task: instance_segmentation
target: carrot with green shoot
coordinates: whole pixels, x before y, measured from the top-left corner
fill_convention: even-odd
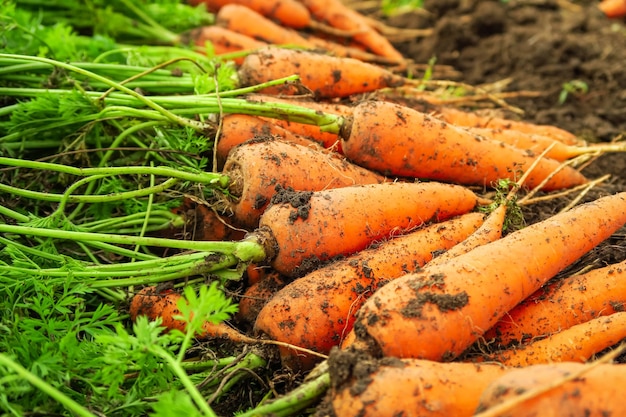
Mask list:
[[[482,224],[484,215],[480,213],[469,213],[438,223],[432,224],[406,234],[383,241],[352,255],[321,267],[295,280],[276,293],[274,297],[261,309],[255,323],[255,329],[272,339],[307,348],[327,355],[333,346],[338,346],[346,335],[351,331],[355,316],[361,305],[380,287],[395,278],[417,270],[432,258],[433,253],[447,249],[466,238]],[[280,352],[283,364],[293,369],[310,369],[319,359],[283,347]]]
[[[445,263],[394,280],[377,291],[360,309],[354,326],[357,339],[369,344],[387,356],[410,357],[437,360],[452,359],[459,355],[477,340],[505,314],[562,270],[607,238],[626,223],[626,193],[619,193],[598,199],[512,233],[501,239],[476,248]]]

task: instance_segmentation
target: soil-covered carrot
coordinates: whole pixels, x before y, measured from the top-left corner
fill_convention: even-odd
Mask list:
[[[470,112],[448,107],[438,107],[436,114],[437,117],[447,122],[458,126],[488,128],[510,130],[531,134],[543,135],[562,142],[569,145],[581,145],[580,140],[573,134],[563,129],[549,125],[539,125],[528,122],[508,119],[492,116],[485,116]]]
[[[600,9],[607,17],[612,18],[618,18],[626,16],[626,0],[603,0],[597,5]]]
[[[592,319],[572,326],[539,340],[532,341],[527,344],[498,351],[487,355],[490,360],[496,361],[508,366],[513,366],[517,367],[545,363],[573,361],[571,362],[586,362],[594,355],[618,343],[626,337],[626,312],[617,312],[612,314]]]
[[[623,399],[623,387],[626,382],[626,365],[618,364],[585,364],[565,362],[561,363],[536,365],[510,370],[490,383],[481,395],[476,415],[481,415],[516,417],[554,417],[571,416],[588,417],[619,416],[626,415],[626,403]],[[518,398],[525,395],[529,398]]]
[[[219,136],[216,141],[216,150],[218,170],[222,169],[230,151],[235,147],[245,142],[252,140],[266,140],[279,139],[290,143],[294,143],[316,149],[322,149],[322,146],[312,138],[295,133],[283,127],[279,124],[270,119],[249,115],[232,113],[224,115],[221,123]],[[316,127],[312,125],[303,125],[313,128]]]
[[[177,304],[181,298],[180,294],[170,289],[160,289],[154,286],[149,286],[142,289],[132,297],[129,309],[130,319],[135,321],[138,316],[146,316],[151,320],[156,320],[159,316],[162,320],[162,325],[169,330],[175,329],[185,332],[186,322],[173,318],[181,314]],[[206,320],[202,328],[202,332],[195,336],[200,339],[216,339],[220,338],[239,343],[248,343],[254,340],[225,323],[213,323]]]
[[[293,281],[275,295],[260,312],[255,324],[255,331],[264,333],[272,339],[307,348],[327,355],[333,346],[338,346],[346,335],[351,331],[356,312],[369,296],[390,280],[418,269],[432,258],[433,253],[447,249],[466,238],[482,224],[484,215],[480,213],[469,213],[455,218],[428,226],[374,245],[353,255],[331,263]],[[285,348],[281,348],[281,357],[283,364],[293,369],[310,369],[320,359]]]
[[[424,417],[470,417],[477,408],[482,391],[493,381],[509,371],[501,366],[490,364],[444,363],[415,359],[384,358],[380,360],[376,360],[355,355],[350,352],[334,352],[329,359],[331,370],[340,368],[341,372],[331,373],[331,405],[336,417]]]
[[[441,221],[470,211],[477,205],[477,196],[467,188],[460,186],[433,182],[427,183],[396,183],[359,185],[314,192],[283,193],[261,216],[259,231],[269,230],[276,243],[276,254],[272,261],[273,268],[286,275],[302,275],[314,266],[340,255],[348,255],[364,249],[373,242],[420,227],[430,221]]]
[[[235,316],[235,318],[238,322],[249,326],[253,325],[260,311],[269,300],[289,282],[287,278],[282,276],[273,270],[272,272],[266,274],[256,282],[248,287],[240,297],[238,305],[239,308]]]
[[[467,131],[408,107],[382,101],[366,101],[355,106],[352,114],[342,128],[342,153],[359,165],[392,176],[425,178],[461,184],[470,184],[490,186],[500,180],[506,178],[516,181],[535,161],[536,157],[518,148],[473,135]],[[576,170],[568,166],[562,167],[558,161],[543,157],[534,167],[524,184],[527,188],[534,188],[554,173],[543,189],[547,191],[571,187],[585,183],[587,179]]]
[[[589,271],[583,274],[563,278],[541,288],[510,311],[485,333],[484,338],[493,346],[506,346],[512,343],[523,343],[533,338],[540,338],[600,316],[612,314],[626,309],[626,261]]]
[[[347,31],[354,32],[353,39],[362,44],[373,53],[392,59],[400,63],[404,60],[402,55],[386,38],[371,27],[363,15],[345,5],[339,0],[301,0],[304,5],[308,8],[311,14],[318,20],[326,23],[330,26]]]
[[[607,238],[626,223],[626,192],[598,199],[514,232],[499,240],[476,248],[445,263],[427,269],[419,273],[409,274],[392,281],[377,291],[360,309],[354,326],[357,338],[369,342],[386,356],[411,357],[435,360],[452,359],[464,351],[500,318],[562,270]]]
[[[294,94],[309,91],[319,98],[345,97],[350,95],[372,91],[383,88],[400,86],[407,83],[406,79],[383,68],[366,62],[351,58],[336,57],[309,51],[288,49],[269,46],[248,55],[241,65],[238,74],[242,85],[254,85],[295,74],[300,75],[300,81],[304,89],[293,84],[288,84],[266,89],[263,93],[282,94]]]
[[[241,34],[222,27],[213,25],[214,26],[206,26],[195,29],[188,34],[189,39],[197,46],[201,48],[205,47],[208,41],[211,45],[216,56],[244,51],[253,51],[267,46],[267,43],[255,39],[246,35]],[[243,63],[245,57],[232,57],[231,59],[238,64]]]
[[[209,11],[216,12],[226,5],[233,4],[241,5],[255,11],[268,18],[277,20],[285,26],[300,29],[308,27],[311,21],[311,15],[307,8],[300,2],[296,0],[202,0],[190,0],[189,3],[193,5],[205,4]]]
[[[386,181],[383,176],[351,163],[336,153],[312,148],[279,140],[263,140],[244,143],[231,151],[224,165],[222,173],[231,178],[228,193],[230,202],[228,211],[232,212],[235,223],[245,228],[252,229],[258,226],[259,218],[269,204],[273,197],[281,188],[299,191],[317,191],[360,184],[374,184]]]

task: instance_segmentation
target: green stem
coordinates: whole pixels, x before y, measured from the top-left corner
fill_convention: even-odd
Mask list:
[[[3,216],[11,218],[21,223],[29,222],[31,219],[27,216],[10,209],[4,206],[0,206],[0,216]]]
[[[97,417],[72,399],[27,370],[19,364],[15,362],[9,357],[1,352],[0,355],[0,364],[16,373],[22,378],[64,406],[68,410],[77,415],[83,417]]]
[[[238,417],[281,416],[290,416],[296,414],[320,399],[330,386],[330,377],[329,373],[324,373],[312,380],[304,383],[290,392],[268,404],[262,405],[238,415]]]

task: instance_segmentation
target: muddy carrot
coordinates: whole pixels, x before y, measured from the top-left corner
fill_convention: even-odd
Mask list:
[[[366,359],[350,353],[337,352],[329,358],[329,363],[342,369],[343,373],[332,374],[331,404],[336,417],[394,417],[398,416],[415,417],[421,416],[438,417],[471,417],[478,405],[482,391],[492,382],[509,371],[504,367],[492,364],[444,363],[415,359],[384,358],[380,360]]]
[[[273,271],[266,274],[256,282],[248,287],[240,297],[238,305],[239,309],[234,318],[240,323],[250,326],[254,324],[259,313],[266,303],[280,290],[290,281],[276,272]]]
[[[280,94],[295,94],[309,91],[318,98],[344,97],[359,93],[363,93],[383,88],[400,86],[406,84],[406,79],[381,67],[355,59],[338,57],[308,51],[288,49],[269,46],[248,55],[241,65],[238,74],[242,85],[254,85],[295,74],[299,75],[303,88],[290,84],[265,89],[263,93]]]
[[[251,51],[265,47],[268,44],[250,37],[227,29],[219,26],[205,26],[193,30],[188,35],[191,42],[200,48],[204,48],[208,42],[212,46],[214,54],[218,56],[236,52]],[[232,60],[238,64],[243,63],[245,57],[231,57]]]
[[[510,370],[490,383],[481,395],[476,416],[499,416],[520,417],[535,416],[550,417],[573,416],[617,416],[626,415],[626,403],[622,399],[623,387],[626,382],[626,365],[618,364],[585,364],[566,362],[531,366]]]
[[[433,257],[433,253],[447,249],[466,238],[482,224],[484,215],[480,213],[469,213],[455,218],[428,226],[374,245],[355,254],[329,264],[293,281],[275,295],[260,312],[255,324],[255,330],[266,335],[271,339],[314,350],[320,353],[328,354],[333,346],[338,346],[346,335],[351,331],[356,312],[369,296],[389,281],[406,273],[416,271]],[[283,364],[293,369],[310,369],[320,359],[282,347],[281,356]]]
[[[496,129],[511,130],[525,133],[543,135],[562,142],[569,145],[580,145],[580,140],[573,134],[563,129],[549,125],[539,125],[524,121],[512,120],[494,116],[487,116],[448,107],[438,107],[436,114],[437,117],[451,124],[459,126],[470,127],[491,128]]]
[[[272,262],[273,268],[286,275],[302,275],[312,267],[340,255],[348,255],[364,249],[373,242],[420,227],[430,221],[442,221],[454,216],[470,212],[477,204],[477,196],[465,187],[434,182],[426,183],[398,183],[359,185],[314,192],[284,193],[280,197],[284,202],[271,205],[261,216],[259,230],[271,231],[277,253]]]
[[[479,137],[459,128],[411,108],[384,101],[366,101],[355,106],[352,114],[342,128],[341,145],[343,154],[358,165],[392,176],[424,178],[461,184],[469,184],[489,186],[504,178],[515,181],[537,158],[513,146]],[[545,191],[572,187],[587,182],[586,178],[570,166],[560,167],[560,162],[543,157],[525,180],[524,186],[534,188],[560,168],[543,187]]]
[[[157,287],[149,286],[142,289],[132,297],[129,310],[131,320],[135,321],[138,316],[146,316],[151,320],[156,320],[159,316],[162,320],[162,325],[167,329],[171,330],[176,329],[184,332],[186,325],[184,321],[174,318],[181,314],[177,304],[181,298],[181,295],[173,290],[169,289],[162,290]],[[247,336],[225,323],[213,323],[206,320],[203,325],[202,330],[196,337],[200,339],[225,339],[239,343],[247,343],[254,342],[254,339]]]
[[[626,192],[598,199],[512,233],[501,239],[476,248],[469,252],[419,273],[409,274],[392,281],[377,291],[360,309],[354,326],[356,335],[359,339],[370,342],[386,356],[411,357],[435,360],[452,359],[464,351],[500,318],[562,270],[607,238],[626,223]]]
[[[259,219],[279,189],[290,189],[298,191],[317,191],[360,184],[373,184],[387,181],[383,176],[351,163],[333,152],[308,147],[279,140],[264,140],[245,143],[233,149],[229,154],[221,172],[231,178],[228,190],[229,203],[227,211],[233,213],[233,221],[242,228],[252,229],[258,226]]]
[[[626,337],[626,312],[617,312],[606,316],[597,317],[554,333],[540,340],[535,340],[523,345],[512,347],[487,355],[489,359],[501,363],[506,366],[516,367],[555,362],[586,362],[594,355],[610,347],[615,345]],[[546,317],[549,321],[552,317]]]
[[[484,338],[494,346],[506,346],[512,343],[522,343],[534,338],[540,338],[600,316],[607,315],[626,309],[626,261],[616,264],[596,269],[580,275],[576,275],[561,279],[541,288],[510,311],[485,333]]]
[[[237,146],[245,142],[252,140],[268,140],[279,139],[290,143],[294,143],[316,149],[322,149],[322,146],[312,138],[301,135],[284,128],[273,120],[256,116],[232,113],[224,115],[222,119],[219,136],[216,141],[217,166],[218,170],[222,169],[230,151]],[[303,125],[313,129],[314,125]]]
[[[404,59],[402,55],[386,38],[371,27],[363,15],[345,5],[339,0],[301,0],[304,5],[308,8],[312,16],[330,26],[346,31],[350,31],[354,33],[353,38],[374,53],[402,63]]]

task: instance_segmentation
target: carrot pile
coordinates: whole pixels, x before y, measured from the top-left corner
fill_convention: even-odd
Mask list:
[[[495,381],[517,375],[517,369],[555,362],[584,362],[626,337],[624,262],[554,282],[550,281],[626,224],[626,192],[613,193],[515,231],[504,230],[508,206],[495,204],[491,213],[478,212],[492,202],[490,190],[503,183],[545,193],[588,185],[590,181],[570,162],[580,155],[625,151],[624,144],[588,145],[563,129],[477,114],[441,106],[430,112],[387,100],[367,98],[364,93],[417,85],[392,67],[407,61],[364,16],[337,1],[193,1],[216,13],[216,26],[201,28],[189,35],[198,46],[209,42],[217,55],[235,52],[240,86],[250,87],[295,74],[300,80],[269,87],[242,97],[250,103],[308,108],[334,122],[326,125],[283,117],[233,113],[222,115],[215,139],[216,168],[228,178],[228,185],[204,211],[207,225],[217,213],[222,226],[238,233],[198,233],[198,238],[233,240],[260,249],[257,256],[242,259],[241,312],[234,318],[240,329],[207,324],[201,337],[227,338],[241,344],[263,338],[281,342],[278,356],[283,366],[308,372],[328,354],[331,365],[338,356],[355,360],[346,372],[332,376],[329,403],[337,416],[396,415],[468,416],[502,400]],[[181,330],[171,289],[163,294],[150,287],[136,294],[131,304],[131,316],[163,317],[163,325]],[[571,368],[554,365],[540,369],[559,375]],[[532,378],[540,379],[542,372],[524,376],[519,385],[528,388]],[[624,379],[623,369],[606,371]],[[487,350],[477,355],[476,346]]]

